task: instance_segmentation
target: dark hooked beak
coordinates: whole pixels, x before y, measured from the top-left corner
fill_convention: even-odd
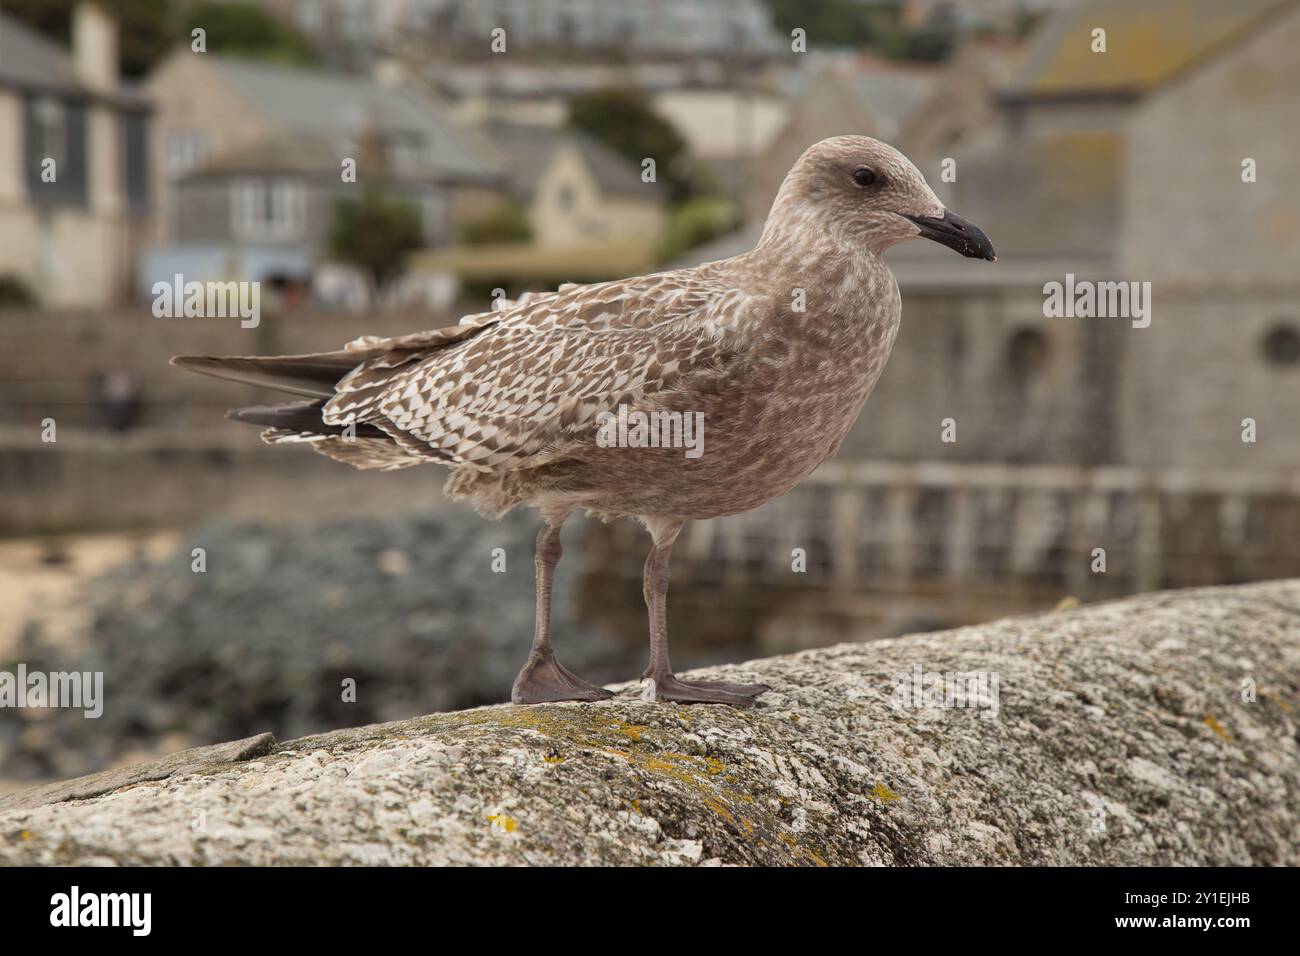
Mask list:
[[[933,240],[951,248],[966,257],[996,261],[996,255],[989,239],[983,231],[972,223],[946,209],[942,218],[903,215],[918,226],[922,237]]]

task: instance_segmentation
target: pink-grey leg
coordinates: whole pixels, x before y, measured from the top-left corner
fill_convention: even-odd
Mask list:
[[[517,676],[512,687],[511,699],[514,704],[532,704],[566,700],[589,701],[605,699],[613,696],[611,692],[583,681],[566,668],[556,659],[550,638],[549,623],[554,572],[562,554],[560,533],[566,514],[547,520],[537,537],[535,557],[536,589],[536,603],[535,629],[528,660]]]
[[[680,521],[662,522],[646,521],[654,541],[645,564],[643,574],[643,591],[649,614],[651,657],[643,677],[652,682],[654,695],[660,699],[681,703],[718,703],[744,707],[754,706],[756,697],[771,688],[763,684],[744,684],[716,681],[683,681],[673,674],[669,658],[667,628],[667,595],[669,580],[669,562],[672,546],[684,523]]]

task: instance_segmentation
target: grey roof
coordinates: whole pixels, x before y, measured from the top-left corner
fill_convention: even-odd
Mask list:
[[[748,251],[756,245],[762,233],[765,220],[755,217],[739,228],[686,251],[670,265],[673,269],[694,267],[701,264],[730,258]]]
[[[564,144],[571,144],[579,150],[602,191],[613,194],[635,195],[641,198],[659,198],[660,192],[651,184],[643,183],[638,170],[633,164],[607,146],[577,131],[524,124],[496,123],[487,126],[487,133],[505,155],[511,158],[506,173],[515,192],[522,196],[531,196],[553,152]]]
[[[356,135],[369,126],[387,133],[402,131],[420,134],[429,145],[431,171],[446,178],[472,181],[492,179],[498,175],[493,157],[475,148],[469,135],[460,130],[431,99],[406,89],[381,85],[370,80],[223,57],[211,58],[219,74],[274,125],[291,136],[320,141],[333,141]]]
[[[935,77],[932,70],[924,73],[903,69],[876,69],[868,71],[853,70],[843,76],[850,86],[866,103],[872,114],[883,120],[889,120],[901,125],[926,98],[933,88]]]
[[[273,133],[250,146],[218,155],[189,175],[196,178],[247,173],[281,173],[325,174],[337,179],[339,168],[332,143],[306,134]]]
[[[96,96],[79,79],[68,51],[54,41],[20,21],[0,11],[0,85],[43,90],[87,97]],[[133,105],[145,105],[145,99],[130,85],[121,84],[107,99]]]

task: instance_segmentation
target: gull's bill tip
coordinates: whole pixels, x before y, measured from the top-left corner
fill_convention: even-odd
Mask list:
[[[953,249],[965,257],[996,261],[996,255],[989,238],[977,225],[946,209],[942,217],[904,216],[917,225],[920,235]]]

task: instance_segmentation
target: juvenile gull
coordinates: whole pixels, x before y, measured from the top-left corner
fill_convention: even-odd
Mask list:
[[[601,699],[611,694],[578,678],[556,659],[548,630],[552,580],[561,553],[560,528],[579,507],[605,520],[624,516],[642,521],[653,541],[643,572],[651,645],[647,692],[667,701],[750,705],[766,686],[681,680],[672,674],[667,645],[666,603],[670,549],[686,521],[738,514],[786,493],[838,450],[885,365],[900,322],[900,291],[881,255],[892,244],[919,237],[931,238],[970,258],[996,258],[985,233],[943,207],[912,162],[888,145],[864,136],[839,136],[810,146],[785,177],[756,248],[739,256],[686,269],[526,296],[507,308],[465,317],[458,325],[394,338],[363,337],[334,352],[276,357],[175,357],[180,367],[303,396],[295,404],[235,409],[231,418],[264,426],[267,443],[308,442],[320,453],[363,469],[391,470],[433,461],[451,469],[445,492],[497,517],[518,504],[536,508],[544,521],[536,542],[537,607],[531,654],[511,688],[514,703]],[[689,458],[680,447],[623,447],[599,438],[605,423],[622,408],[625,415],[664,413],[703,423],[703,454]]]

